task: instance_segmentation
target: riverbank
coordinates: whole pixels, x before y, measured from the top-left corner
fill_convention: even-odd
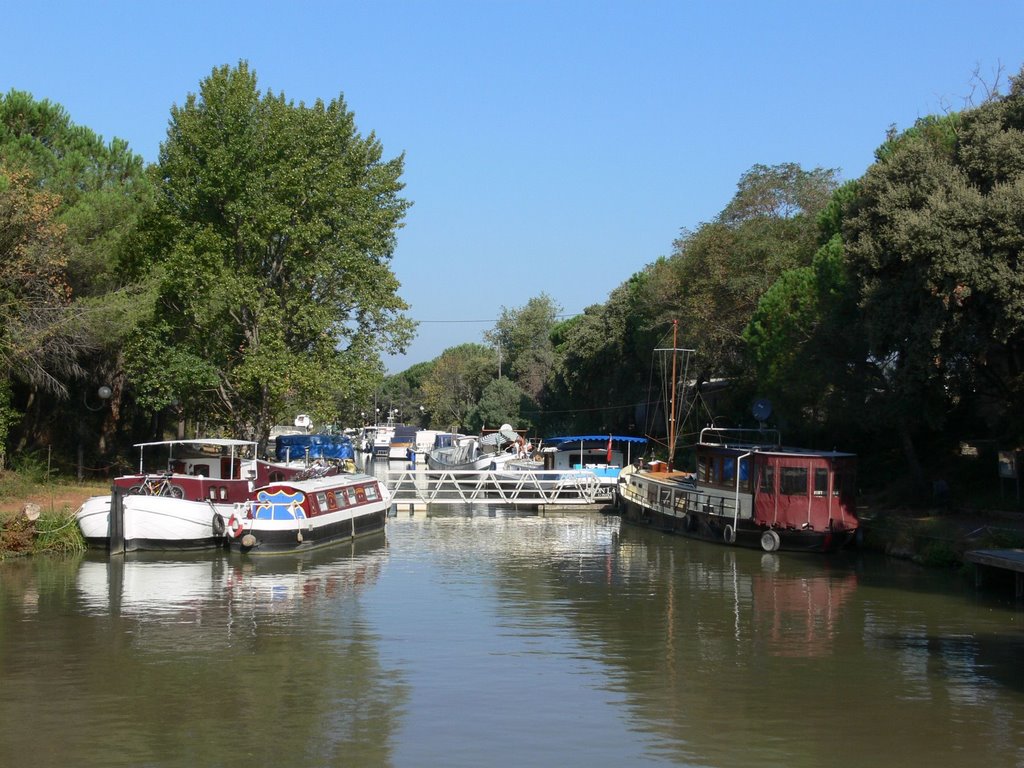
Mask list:
[[[85,546],[73,515],[85,500],[92,496],[108,493],[110,487],[108,482],[79,483],[74,480],[42,481],[10,472],[0,473],[0,559],[31,554],[59,554],[84,550]]]
[[[965,552],[976,549],[1024,548],[1024,513],[1014,511],[982,510],[948,507],[921,509],[901,507],[885,507],[863,509],[860,514],[863,537],[862,546],[889,556],[913,561],[925,566],[955,568],[965,566]]]

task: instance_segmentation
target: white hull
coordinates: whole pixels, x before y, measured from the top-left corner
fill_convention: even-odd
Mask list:
[[[132,495],[123,496],[123,529],[125,549],[129,551],[140,550],[164,550],[209,549],[219,546],[222,540],[223,520],[231,515],[233,504],[215,504],[204,501],[191,501],[162,496]],[[75,514],[86,541],[93,546],[109,546],[110,495],[89,498]]]

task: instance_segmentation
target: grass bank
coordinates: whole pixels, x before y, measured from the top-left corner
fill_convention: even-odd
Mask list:
[[[109,483],[103,482],[78,483],[75,479],[58,477],[49,478],[36,472],[0,472],[0,560],[31,554],[65,554],[84,551],[85,545],[73,514],[88,497],[109,492]],[[34,521],[23,513],[28,504],[37,505],[39,514]]]
[[[965,565],[964,553],[973,549],[1024,548],[1024,515],[1016,512],[1002,513],[997,511],[983,512],[966,509],[929,510],[894,508],[862,515],[863,546],[896,557],[913,561],[929,567],[958,568]]]

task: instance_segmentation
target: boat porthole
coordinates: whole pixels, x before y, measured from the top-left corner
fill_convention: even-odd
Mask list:
[[[777,532],[773,530],[767,530],[762,534],[761,541],[762,549],[767,552],[774,552],[778,550],[780,546],[780,538]]]
[[[735,542],[735,532],[732,525],[727,524],[724,528],[723,533],[723,537],[724,541],[731,544]]]

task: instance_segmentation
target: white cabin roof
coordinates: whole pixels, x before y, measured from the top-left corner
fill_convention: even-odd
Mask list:
[[[135,444],[135,447],[140,448],[156,446],[173,446],[177,445],[198,446],[234,447],[251,446],[257,445],[256,441],[249,441],[225,438],[207,438],[203,439],[190,439],[150,442]]]

